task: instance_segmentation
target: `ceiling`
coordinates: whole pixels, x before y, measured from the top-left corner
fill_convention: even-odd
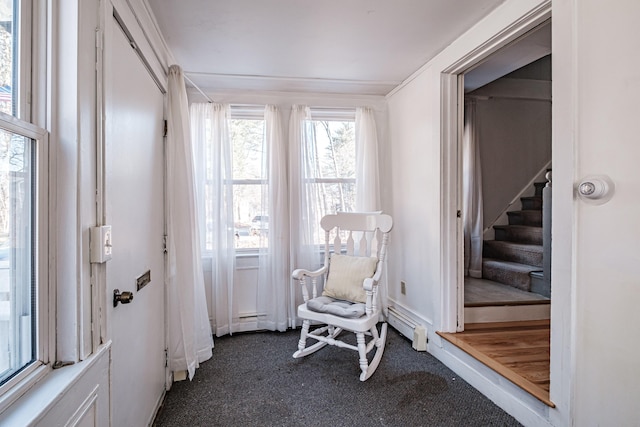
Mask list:
[[[170,50],[190,81],[204,91],[281,91],[385,95],[436,55],[505,0],[185,0],[147,0]]]
[[[547,21],[528,32],[517,40],[506,46],[493,54],[464,75],[464,84],[465,92],[470,92],[509,73],[533,62],[551,53],[551,22]]]

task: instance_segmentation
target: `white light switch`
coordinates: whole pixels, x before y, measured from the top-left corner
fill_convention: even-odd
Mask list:
[[[90,228],[90,257],[92,263],[103,263],[111,259],[112,255],[112,234],[110,225],[104,225]]]

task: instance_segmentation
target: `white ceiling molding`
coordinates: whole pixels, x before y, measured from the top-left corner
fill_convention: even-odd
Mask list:
[[[398,81],[374,81],[307,78],[262,76],[258,75],[227,75],[186,71],[185,73],[194,84],[205,92],[212,91],[244,90],[253,91],[300,92],[316,92],[373,95],[384,95],[402,82]]]

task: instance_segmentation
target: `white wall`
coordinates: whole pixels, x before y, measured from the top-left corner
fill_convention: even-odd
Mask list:
[[[394,219],[393,244],[390,248],[388,258],[389,273],[388,277],[389,297],[398,304],[426,319],[433,325],[438,325],[439,307],[441,298],[440,277],[440,194],[441,177],[440,170],[439,112],[440,106],[438,85],[433,82],[439,83],[439,75],[431,65],[388,99],[390,159],[392,178],[387,183],[390,189],[392,212]],[[406,283],[406,295],[401,295],[399,283],[403,279]]]

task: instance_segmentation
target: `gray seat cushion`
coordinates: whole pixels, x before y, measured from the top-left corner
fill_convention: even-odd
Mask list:
[[[327,313],[346,318],[357,318],[363,316],[365,313],[365,304],[361,303],[357,303],[336,299],[326,296],[320,296],[307,301],[307,308],[310,310],[322,313]]]

